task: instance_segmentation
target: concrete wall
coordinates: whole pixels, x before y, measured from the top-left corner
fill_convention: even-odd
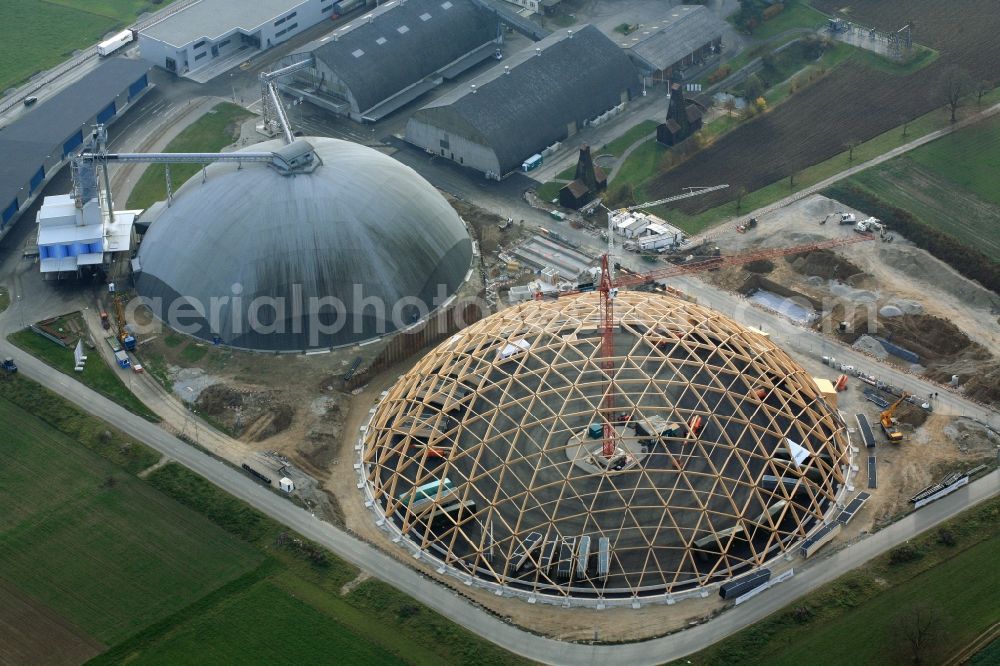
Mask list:
[[[461,165],[486,173],[500,174],[500,165],[496,153],[489,147],[453,133],[449,133],[426,123],[412,118],[406,123],[405,140],[443,158],[449,159]],[[442,141],[446,142],[446,147],[442,147]]]

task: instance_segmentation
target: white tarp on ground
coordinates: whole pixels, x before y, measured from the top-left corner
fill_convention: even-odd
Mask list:
[[[750,299],[762,305],[767,308],[787,317],[796,322],[808,324],[818,317],[817,313],[813,310],[800,305],[793,300],[765,290],[761,289],[751,295]]]

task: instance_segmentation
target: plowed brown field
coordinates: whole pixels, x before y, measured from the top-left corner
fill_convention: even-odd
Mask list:
[[[908,23],[914,24],[913,40],[940,51],[940,57],[930,65],[909,75],[895,75],[850,61],[771,111],[747,122],[685,162],[651,180],[646,189],[650,198],[665,196],[691,184],[729,183],[728,190],[686,200],[679,208],[693,214],[731,200],[741,186],[750,192],[841,152],[849,140],[864,141],[945,104],[939,84],[946,70],[955,64],[968,70],[974,81],[997,79],[1000,56],[1000,8],[995,0],[964,0],[959,3],[945,3],[938,0],[914,0],[904,3],[875,0],[814,0],[812,4],[824,12],[845,16],[856,23],[893,31]]]

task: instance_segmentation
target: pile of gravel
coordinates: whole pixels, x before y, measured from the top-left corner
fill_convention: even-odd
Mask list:
[[[852,346],[853,349],[869,354],[880,360],[887,358],[888,354],[884,347],[879,341],[868,335],[862,335]]]
[[[892,304],[887,305],[879,309],[879,315],[886,318],[902,316],[905,313],[900,308]]]

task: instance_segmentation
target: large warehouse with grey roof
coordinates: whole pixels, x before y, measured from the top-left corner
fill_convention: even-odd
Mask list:
[[[18,117],[0,131],[0,153],[8,158],[0,161],[0,238],[6,233],[20,215],[37,197],[47,182],[65,163],[83,142],[85,133],[89,133],[96,123],[111,124],[147,90],[149,65],[141,60],[113,57],[105,60],[78,80]]]
[[[502,38],[497,16],[470,0],[392,0],[306,47],[313,54],[313,65],[281,83],[282,89],[326,109],[362,121],[376,121],[484,60],[498,55]]]
[[[680,5],[670,9],[668,14],[660,20],[647,25],[619,40],[621,47],[625,49],[643,75],[659,81],[684,79],[688,69],[694,67],[701,71],[700,65],[718,55],[722,49],[722,39],[725,23],[706,7],[701,5]]]
[[[473,80],[469,87],[454,90],[416,112],[407,123],[405,137],[408,142],[494,178],[499,178],[517,169],[525,159],[553,144],[565,140],[594,119],[621,106],[641,90],[638,74],[626,54],[595,27],[587,25],[577,31],[565,31],[553,34]]]

